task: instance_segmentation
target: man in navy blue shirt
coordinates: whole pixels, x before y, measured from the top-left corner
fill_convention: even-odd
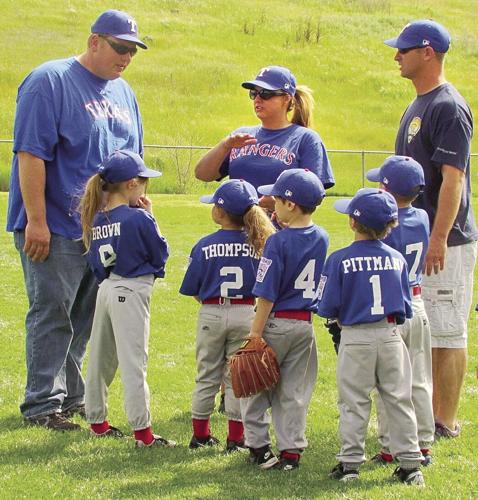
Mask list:
[[[84,385],[81,368],[91,328],[97,285],[84,255],[77,204],[87,179],[96,172],[99,164],[117,148],[142,153],[142,124],[136,99],[130,87],[121,77],[139,47],[147,48],[139,38],[136,21],[129,15],[118,10],[108,10],[100,15],[92,26],[86,52],[76,57],[46,62],[31,72],[19,86],[14,131],[14,153],[9,195],[7,230],[14,233],[15,244],[21,258],[29,304],[26,322],[27,379],[24,402],[19,406],[27,423],[57,430],[73,430],[80,427],[67,419],[75,413],[84,414]]]
[[[432,338],[433,402],[436,437],[458,437],[460,430],[457,420],[459,400],[467,365],[467,324],[473,289],[473,270],[476,259],[476,242],[478,235],[471,205],[470,170],[470,152],[473,123],[471,111],[463,98],[444,77],[444,57],[450,46],[450,35],[444,27],[432,20],[419,20],[406,25],[397,37],[384,42],[397,50],[395,58],[399,65],[401,76],[411,80],[418,94],[402,116],[396,140],[395,154],[412,157],[423,166],[426,185],[424,191],[414,202],[414,206],[425,209],[429,216],[431,228],[429,246],[425,261],[422,295],[430,322]]]

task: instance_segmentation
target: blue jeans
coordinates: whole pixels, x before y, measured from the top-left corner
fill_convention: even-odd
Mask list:
[[[26,318],[26,354],[27,378],[24,402],[19,406],[22,413],[26,418],[36,417],[66,410],[84,403],[84,382],[81,372],[82,364],[91,330],[97,290],[96,280],[86,261],[83,244],[57,235],[51,236],[49,257],[42,263],[34,262],[23,253],[24,232],[14,232],[15,245],[20,254],[29,304],[29,308]]]

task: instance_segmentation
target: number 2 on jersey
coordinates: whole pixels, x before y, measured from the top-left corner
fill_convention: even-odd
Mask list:
[[[98,251],[100,256],[100,260],[104,267],[106,268],[114,265],[116,261],[116,254],[111,244],[104,244],[99,247]]]
[[[243,272],[241,268],[236,266],[225,266],[220,269],[220,276],[234,275],[235,279],[234,281],[225,281],[221,283],[220,292],[222,297],[229,297],[228,292],[230,290],[236,290],[242,288],[243,284]],[[234,298],[238,299],[243,298],[243,295],[234,295]]]

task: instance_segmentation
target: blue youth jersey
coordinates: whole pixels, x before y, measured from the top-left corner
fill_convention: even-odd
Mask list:
[[[398,213],[399,226],[395,227],[383,242],[401,253],[407,262],[409,283],[410,286],[420,285],[422,279],[423,265],[428,248],[430,231],[428,215],[424,210],[411,207],[399,208]]]
[[[24,230],[27,221],[19,184],[17,153],[21,151],[29,153],[44,160],[46,169],[46,186],[45,190],[47,223],[51,232],[71,239],[81,237],[81,228],[77,209],[79,198],[89,177],[93,175],[104,158],[117,149],[126,149],[142,154],[142,123],[136,99],[129,85],[122,79],[104,80],[91,73],[74,58],[46,62],[29,74],[19,87],[14,130],[14,154],[10,184],[7,226],[8,231]]]
[[[87,255],[87,259],[99,282],[107,278],[111,272],[126,278],[132,278],[148,274],[153,274],[157,277],[164,277],[165,271],[165,266],[169,253],[167,242],[160,232],[153,216],[143,209],[129,207],[125,205],[121,205],[107,212],[100,212],[96,214],[93,224],[91,246]]]
[[[348,247],[338,250],[329,256],[323,270],[319,287],[319,298],[318,315],[327,318],[338,318],[341,324],[348,325],[377,322],[391,315],[395,317],[398,324],[404,323],[405,318],[411,318],[412,314],[407,265],[403,256],[396,250],[377,240],[355,241]]]
[[[329,238],[325,230],[315,225],[304,228],[286,228],[272,235],[268,239],[260,262],[255,285],[253,289],[253,294],[274,303],[272,311],[291,310],[306,310],[315,312],[317,307],[317,287],[324,263],[329,242]]]
[[[180,293],[189,296],[198,296],[201,301],[214,297],[235,298],[241,298],[252,297],[252,291],[259,259],[252,246],[246,242],[247,235],[241,230],[226,230],[222,229],[201,239],[193,248],[190,255],[189,265],[180,288]]]
[[[284,170],[294,168],[306,168],[314,172],[322,182],[326,189],[332,187],[335,183],[332,170],[325,147],[318,133],[308,128],[293,124],[291,126],[277,130],[266,129],[260,126],[239,128],[232,134],[241,133],[250,134],[257,138],[257,143],[239,149],[233,148],[230,155],[225,158],[220,168],[220,176],[219,180],[228,175],[232,179],[244,179],[250,183],[256,188],[261,185],[274,184],[278,177]]]

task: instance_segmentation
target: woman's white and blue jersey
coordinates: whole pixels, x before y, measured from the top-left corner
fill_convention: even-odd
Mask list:
[[[389,235],[382,241],[393,248],[399,251],[404,257],[407,263],[408,271],[409,285],[413,287],[421,283],[423,274],[423,266],[428,248],[430,228],[428,215],[425,210],[412,207],[407,207],[398,209],[398,217],[399,225],[393,229]]]
[[[272,235],[268,239],[260,262],[253,294],[274,303],[272,311],[297,310],[316,311],[318,298],[317,292],[320,277],[325,261],[329,240],[326,230],[315,225],[304,228],[286,228]]]
[[[90,264],[99,282],[107,278],[111,272],[126,278],[132,278],[148,274],[153,274],[157,277],[164,277],[165,271],[165,264],[169,255],[169,250],[166,240],[160,233],[154,217],[145,210],[121,205],[109,211],[97,213],[93,223],[91,245],[87,257]]]
[[[349,246],[332,253],[327,260],[321,278],[319,289],[319,296],[318,315],[327,318],[338,318],[342,325],[351,325],[377,322],[390,316],[394,316],[397,324],[402,324],[406,318],[411,318],[412,314],[407,265],[403,256],[396,250],[378,240],[356,241]]]
[[[330,162],[324,145],[318,133],[308,128],[293,124],[285,128],[276,130],[268,129],[259,126],[238,128],[233,134],[240,133],[251,134],[257,139],[257,143],[238,148],[233,148],[220,167],[220,176],[219,180],[228,175],[232,179],[243,179],[250,183],[256,188],[261,185],[274,184],[280,174],[285,170],[293,168],[307,168],[317,175],[326,189],[332,187],[335,182]]]
[[[234,298],[239,299],[252,297],[252,288],[254,284],[259,258],[256,254],[253,247],[246,242],[247,236],[243,230],[225,230],[221,229],[216,232],[202,238],[193,248],[190,255],[189,265],[180,288],[180,293],[189,296],[198,296],[201,301],[215,297]]]

